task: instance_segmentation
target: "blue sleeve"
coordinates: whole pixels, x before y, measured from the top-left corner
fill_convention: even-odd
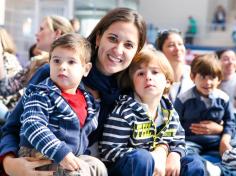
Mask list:
[[[0,143],[0,156],[1,156],[9,152],[13,152],[13,153],[17,154],[19,147],[19,136],[21,124],[20,121],[20,117],[23,112],[22,98],[21,98],[16,106],[12,111],[8,117],[7,121],[6,122],[2,128],[2,137]],[[40,82],[49,76],[49,72],[50,72],[49,68],[49,64],[45,64],[37,70],[37,71],[33,76],[29,83],[30,84],[31,83],[35,84]]]
[[[182,102],[181,102],[179,98],[176,98],[175,102],[174,103],[174,107],[180,118],[180,122],[181,121],[181,117],[182,118],[184,114],[183,115],[184,111],[184,106]]]
[[[24,106],[24,111],[21,116],[21,124],[22,122],[21,133],[35,149],[45,155],[52,159],[58,163],[60,163],[67,154],[71,151],[67,144],[63,141],[57,138],[56,134],[54,134],[56,130],[51,131],[50,126],[53,124],[49,124],[49,116],[50,118],[49,109],[53,112],[53,109],[50,101],[47,96],[42,96],[44,95],[37,93],[39,92],[35,92],[31,94],[25,99]],[[58,129],[59,127],[60,126],[56,127],[53,127]]]
[[[223,118],[224,124],[223,134],[231,134],[229,135],[233,136],[235,132],[235,119],[232,109],[234,108],[230,106],[232,105],[228,102],[225,107],[225,113]]]

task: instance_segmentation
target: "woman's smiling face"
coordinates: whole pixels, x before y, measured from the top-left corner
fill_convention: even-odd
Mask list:
[[[139,36],[137,27],[132,23],[128,22],[116,22],[112,24],[111,24],[109,28],[101,35],[103,36],[97,36],[96,43],[97,48],[98,46],[98,59],[96,64],[98,69],[104,74],[108,76],[121,71],[127,68],[130,64],[138,49],[139,40]]]
[[[179,34],[173,33],[171,33],[166,40],[163,45],[163,52],[166,56],[169,61],[172,62],[184,62],[186,51],[184,44],[184,42],[182,38]]]

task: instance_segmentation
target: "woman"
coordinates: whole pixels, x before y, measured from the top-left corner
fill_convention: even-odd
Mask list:
[[[51,43],[57,38],[63,34],[73,32],[73,29],[70,23],[66,18],[58,16],[46,16],[42,21],[39,32],[36,34],[37,42],[37,47],[46,52],[48,52],[50,48]],[[6,79],[5,84],[0,86],[1,88],[0,92],[3,93],[13,94],[24,87],[26,85],[28,78],[26,75],[29,71],[30,70],[26,68],[19,72],[10,79]],[[0,77],[2,78],[7,75],[1,74],[5,72],[5,68],[0,65],[0,70],[1,72]],[[4,149],[7,149],[7,154],[9,149],[10,152],[12,152],[12,148],[8,146],[4,146],[6,147],[0,147],[4,153]],[[14,110],[12,116],[10,116],[10,119],[15,119],[21,117],[16,114],[14,114]],[[24,166],[21,173],[21,170],[17,170],[16,173],[20,173],[24,176]],[[13,167],[18,166],[17,162],[22,159],[22,158],[18,160],[12,165]],[[9,141],[7,135],[2,139],[8,139],[5,141]],[[23,164],[23,167],[25,163],[24,163],[23,161],[21,166],[19,163],[19,169]],[[37,66],[37,62],[34,62],[33,65]],[[13,146],[18,143],[17,141],[16,143],[12,142]],[[11,128],[14,132],[15,127],[11,127]],[[0,57],[0,62],[4,60]],[[45,61],[41,63],[44,63],[48,61]],[[7,174],[11,175],[11,172]],[[11,131],[8,132],[11,134]],[[34,163],[29,163],[32,164],[36,164]],[[5,156],[9,156],[11,155],[7,155]],[[35,67],[31,67],[34,68],[35,70]],[[17,135],[19,132],[18,130]],[[10,77],[5,77],[8,78]]]
[[[174,102],[177,96],[182,93],[184,92],[193,86],[193,83],[190,77],[190,68],[189,66],[185,64],[186,48],[185,48],[183,39],[180,32],[179,31],[170,29],[171,30],[167,30],[160,32],[156,41],[156,48],[164,53],[169,61],[171,65],[174,72],[174,83],[170,90],[169,97],[172,102]]]
[[[170,29],[162,32],[161,31],[156,41],[156,47],[164,53],[168,59],[174,71],[175,78],[175,82],[172,87],[171,87],[169,96],[172,101],[174,102],[177,96],[182,93],[184,92],[193,86],[193,83],[190,77],[190,68],[189,66],[185,64],[185,59],[186,49],[184,45],[184,41],[179,31]],[[191,126],[191,131],[196,134],[203,134],[207,135],[212,134],[218,134],[222,132],[223,128],[223,126],[216,123],[212,121],[206,120],[205,120],[198,123],[192,123]],[[211,161],[216,161],[214,157],[212,157],[208,155],[203,156]]]
[[[220,84],[219,87],[219,88],[228,94],[230,98],[230,102],[232,103],[232,107],[234,104],[235,99],[236,83],[236,72],[235,74],[236,68],[236,56],[234,51],[230,49],[226,49],[222,50],[216,51],[216,53],[220,61],[222,68],[223,75],[223,79]],[[236,113],[236,107],[233,107],[234,108],[234,113]]]
[[[184,41],[180,32],[176,30],[172,29],[169,30],[161,31],[156,41],[156,48],[164,53],[168,59],[173,69],[175,78],[175,82],[172,87],[171,87],[169,96],[172,101],[173,103],[174,101],[178,95],[184,92],[193,86],[193,83],[190,77],[190,68],[189,66],[185,64],[185,61],[186,49],[184,45]],[[220,133],[223,129],[223,127],[211,121],[203,121],[199,124],[192,124],[192,131],[197,134],[203,134],[201,133],[208,134]]]
[[[96,97],[101,99],[101,111],[99,119],[101,124],[103,120],[104,120],[114,101],[119,95],[119,90],[116,83],[116,74],[128,67],[136,53],[140,51],[144,44],[146,39],[146,26],[142,17],[135,11],[125,8],[117,8],[108,13],[96,26],[88,38],[92,45],[93,51],[92,55],[93,65],[92,70],[88,76],[88,79],[84,80],[85,85],[90,88],[90,89]],[[19,119],[22,112],[21,101],[12,113],[3,129],[3,133],[4,137],[1,141],[1,156],[4,156],[3,164],[6,172],[10,175],[33,175],[37,174],[46,175],[52,175],[52,172],[44,171],[35,171],[36,167],[50,163],[50,161],[39,161],[29,162],[35,159],[14,158],[14,153],[18,152],[19,126]],[[33,83],[38,82],[48,76],[49,72],[48,65],[44,65],[34,76],[30,82]],[[94,135],[91,141],[92,141],[98,137]],[[100,128],[96,134],[99,134]],[[38,38],[37,42],[41,42]]]
[[[42,21],[40,25],[40,29],[36,35],[36,41],[37,39],[36,47],[42,51],[40,55],[36,57],[40,59],[38,59],[34,61],[32,61],[30,66],[18,72],[13,75],[9,76],[5,74],[5,67],[4,67],[0,64],[0,95],[5,96],[7,96],[13,94],[26,86],[28,81],[33,73],[42,65],[48,62],[47,59],[47,52],[49,52],[50,46],[53,41],[60,36],[66,33],[74,32],[74,31],[70,23],[66,18],[59,16],[46,16]],[[2,62],[2,57],[0,57],[0,63]]]
[[[92,58],[93,66],[87,78],[83,80],[85,85],[93,95],[101,101],[101,108],[99,118],[99,129],[91,137],[90,143],[93,143],[100,139],[103,121],[107,118],[108,114],[113,108],[114,100],[121,94],[117,84],[116,78],[119,72],[126,69],[130,64],[135,55],[142,49],[146,39],[146,26],[144,20],[136,11],[126,8],[116,8],[107,13],[96,26],[88,38],[91,43],[93,52],[92,53]],[[16,153],[18,149],[19,129],[19,116],[22,112],[21,102],[19,103],[11,115],[7,123],[3,128],[4,137],[1,141],[0,147],[1,151],[0,155],[4,157],[3,163],[5,171],[9,174],[16,175],[20,173],[24,175],[33,175],[37,174],[44,175],[52,175],[52,172],[40,172],[35,170],[36,167],[50,163],[50,161],[35,161],[35,159],[30,159],[36,162],[29,162],[29,159],[22,158],[15,158],[12,153]],[[38,70],[31,81],[31,83],[38,82],[43,79],[49,74],[49,69],[48,65],[46,65],[39,70]],[[185,169],[190,169],[193,167],[186,166]],[[197,163],[190,159],[187,164],[190,162]],[[151,166],[145,166],[146,171]],[[11,154],[6,154],[10,152]]]
[[[2,60],[0,63],[0,67],[4,68],[3,73],[4,74],[6,74],[6,76],[12,76],[22,69],[17,57],[16,56],[16,48],[12,38],[5,28],[0,27],[0,42],[3,58],[2,56]],[[22,93],[21,91],[18,91],[16,92],[10,96],[0,96],[0,115],[0,119],[4,119],[5,116],[8,109],[12,109],[15,105],[20,97],[21,97]],[[1,89],[3,89],[3,87],[0,88]]]

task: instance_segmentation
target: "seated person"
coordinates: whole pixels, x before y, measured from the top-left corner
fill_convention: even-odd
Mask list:
[[[145,48],[133,59],[129,68],[123,74],[120,81],[122,87],[131,94],[125,95],[121,95],[114,109],[108,118],[105,124],[101,144],[101,155],[108,168],[109,175],[116,176],[124,176],[128,175],[139,176],[180,175],[204,175],[204,165],[197,155],[185,156],[185,140],[184,131],[179,121],[179,117],[172,105],[169,99],[163,95],[167,95],[174,78],[173,71],[170,64],[164,54],[159,51],[155,51],[149,48]]]
[[[195,84],[195,86],[184,93],[178,96],[174,104],[174,106],[180,117],[180,121],[185,131],[187,150],[188,153],[194,153],[203,154],[206,152],[217,152],[217,156],[220,160],[220,156],[227,150],[233,148],[230,144],[231,137],[234,133],[235,129],[234,115],[233,114],[232,107],[229,100],[229,96],[221,90],[217,88],[220,83],[222,79],[222,73],[221,66],[219,62],[214,54],[204,54],[206,55],[201,55],[194,59],[191,65],[191,77]],[[192,124],[199,124],[204,121],[212,121],[220,125],[221,124],[223,125],[223,129],[221,133],[206,134],[205,131],[199,132],[200,131],[195,132]]]
[[[24,110],[21,116],[20,145],[19,156],[40,158],[45,159],[45,157],[54,161],[51,165],[37,168],[43,170],[54,170],[57,176],[68,175],[88,175],[106,176],[107,174],[104,164],[96,158],[84,154],[88,146],[88,135],[97,128],[99,105],[89,93],[82,87],[81,82],[82,77],[88,75],[92,65],[90,61],[91,53],[91,47],[89,42],[84,38],[78,34],[64,34],[52,43],[50,53],[50,77],[46,79],[38,84],[31,84],[26,90],[23,99],[23,104]]]

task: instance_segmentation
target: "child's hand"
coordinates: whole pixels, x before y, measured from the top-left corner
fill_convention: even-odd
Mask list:
[[[220,148],[219,148],[221,156],[222,156],[225,151],[227,150],[231,150],[232,148],[232,146],[230,144],[231,136],[227,134],[224,134],[221,139],[220,144]]]
[[[180,156],[179,154],[175,152],[173,152],[169,153],[169,154],[166,161],[166,176],[179,176],[180,174],[180,169],[181,165],[180,160]]]
[[[154,150],[156,151],[151,152],[151,153],[153,157],[155,162],[155,166],[153,176],[165,176],[166,160],[167,154],[165,149],[162,148],[164,147],[158,147]]]
[[[221,134],[223,130],[223,125],[221,125],[213,121],[207,120],[203,121],[199,122],[201,123],[192,123],[190,127],[190,128],[192,132],[193,133],[201,135],[206,135],[217,134]]]
[[[64,169],[72,171],[75,171],[80,169],[80,167],[79,163],[80,159],[77,157],[71,152],[69,153],[65,156],[65,157],[60,163],[60,164],[63,168]]]

